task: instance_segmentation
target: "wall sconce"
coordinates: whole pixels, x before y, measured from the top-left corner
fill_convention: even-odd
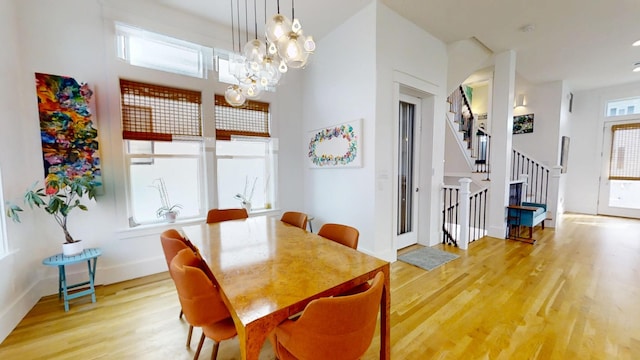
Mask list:
[[[514,108],[516,108],[522,106],[526,106],[527,104],[526,98],[524,94],[520,94],[516,96],[516,98]]]

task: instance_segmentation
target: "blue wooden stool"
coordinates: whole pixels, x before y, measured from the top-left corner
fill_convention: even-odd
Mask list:
[[[65,256],[61,253],[54,255],[43,260],[42,263],[49,266],[58,266],[59,272],[59,298],[64,294],[64,305],[65,311],[69,311],[69,300],[91,294],[93,303],[96,302],[94,283],[97,259],[102,253],[101,248],[90,248],[75,256]],[[71,285],[67,285],[67,282],[65,270],[65,265],[81,262],[83,261],[87,261],[89,276],[89,280],[81,283]],[[69,294],[67,290],[89,284],[89,289]],[[93,264],[90,262],[93,258]]]

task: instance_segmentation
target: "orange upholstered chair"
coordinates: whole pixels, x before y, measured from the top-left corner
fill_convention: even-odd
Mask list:
[[[197,251],[197,249],[189,240],[184,238],[177,230],[173,229],[169,229],[161,233],[160,237],[163,250],[168,269],[170,272],[170,264],[173,259],[177,254],[180,251],[184,249],[189,249]],[[193,327],[194,326],[190,326],[189,329],[187,341],[187,345],[189,347],[192,335]],[[183,314],[182,308],[179,315],[179,318],[182,318]]]
[[[322,226],[318,232],[318,235],[334,241],[349,247],[353,249],[357,249],[358,242],[359,236],[359,231],[355,228],[350,226],[339,224],[327,223]]]
[[[282,214],[281,221],[282,221],[300,228],[304,230],[306,230],[307,224],[307,216],[305,213],[297,212],[289,211],[291,212],[286,212]]]
[[[206,223],[214,223],[226,221],[230,220],[243,219],[248,218],[248,214],[245,208],[241,208],[237,209],[233,208],[231,209],[211,209],[208,211]]]
[[[310,302],[297,320],[286,320],[282,323],[270,334],[269,338],[278,359],[282,360],[297,359],[321,359],[344,360],[359,359],[366,351],[370,345],[375,331],[382,292],[384,284],[384,277],[382,273],[378,273],[374,279],[370,288],[365,292],[347,296],[316,299]]]
[[[220,341],[232,338],[237,335],[235,326],[228,310],[221,297],[219,290],[200,267],[200,259],[190,249],[180,250],[171,263],[170,270],[175,283],[182,308],[186,319],[192,326],[201,327],[203,332],[193,360],[198,359],[205,337],[211,338],[214,342],[211,359],[216,358]]]

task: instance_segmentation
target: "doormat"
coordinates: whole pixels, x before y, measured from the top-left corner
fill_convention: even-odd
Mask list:
[[[398,256],[398,260],[408,263],[429,271],[434,269],[446,263],[459,257],[460,256],[437,249],[428,247],[425,247],[420,249]]]

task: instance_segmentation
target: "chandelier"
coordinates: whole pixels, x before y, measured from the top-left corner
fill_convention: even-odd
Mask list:
[[[265,24],[264,40],[258,37],[256,0],[253,0],[254,24],[254,39],[249,40],[247,0],[245,0],[245,26],[246,44],[241,48],[240,13],[240,0],[235,0],[236,9],[234,13],[234,0],[231,0],[231,10],[232,46],[235,47],[237,30],[238,50],[234,48],[229,60],[229,71],[239,83],[229,86],[225,92],[225,101],[236,108],[244,105],[246,99],[254,99],[259,97],[263,91],[274,90],[283,75],[291,68],[295,69],[304,68],[316,47],[313,37],[304,35],[301,23],[295,16],[294,7],[294,0],[291,0],[291,20],[284,15],[280,13],[280,1],[277,0],[277,13],[268,19]],[[266,0],[264,0],[266,18]]]

